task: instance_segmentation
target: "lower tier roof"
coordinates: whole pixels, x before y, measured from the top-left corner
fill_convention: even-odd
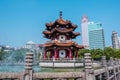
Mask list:
[[[55,46],[62,47],[73,47],[71,46],[78,48],[79,49],[83,49],[85,47],[83,45],[79,45],[76,43],[72,41],[64,42],[60,42],[56,40],[53,41],[49,42],[48,42],[44,44],[43,43],[43,47],[51,47]]]

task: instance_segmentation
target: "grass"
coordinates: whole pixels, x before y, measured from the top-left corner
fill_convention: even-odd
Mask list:
[[[53,68],[55,69],[51,68],[44,68],[43,67],[42,72],[82,72],[83,70],[83,68]]]

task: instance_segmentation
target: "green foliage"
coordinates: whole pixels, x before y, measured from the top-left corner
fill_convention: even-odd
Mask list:
[[[3,50],[4,49],[0,50],[0,60],[1,60],[5,59],[7,54],[8,54],[8,52],[4,52]]]
[[[4,52],[0,51],[0,60],[2,60],[3,53]]]
[[[116,51],[116,55],[113,57],[117,58],[120,58],[120,49],[119,49],[117,50]]]
[[[89,50],[87,49],[83,49],[79,50],[78,54],[80,58],[83,58],[85,52],[86,53],[91,53],[92,58],[95,60],[100,60],[102,56],[106,56],[107,59],[110,59],[110,57],[116,58],[120,58],[120,49],[115,49],[110,47],[106,47],[104,50],[100,49],[93,49]]]
[[[93,59],[96,60],[100,60],[101,58],[102,55],[103,57],[103,50],[99,49],[94,49],[90,50],[90,52],[92,56]]]
[[[78,55],[81,59],[82,58],[84,57],[84,53],[89,53],[90,52],[89,49],[80,49],[78,53]]]
[[[115,57],[116,53],[116,49],[114,49],[110,47],[106,47],[104,50],[104,54],[108,60],[110,57]]]
[[[26,52],[30,51],[27,49],[17,49],[19,50],[15,50],[13,56],[13,60],[16,61],[24,61],[25,56]]]

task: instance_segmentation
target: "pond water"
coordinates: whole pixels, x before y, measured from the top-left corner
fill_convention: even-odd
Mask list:
[[[4,66],[6,65],[1,65],[0,68],[0,72],[20,72],[24,70],[24,66],[20,65],[13,65],[15,66],[10,65]],[[33,70],[36,72],[40,72],[41,70],[41,68],[37,66],[33,66]]]
[[[67,72],[78,71],[82,71],[84,69],[82,68],[77,68],[75,69],[76,68],[69,69],[71,68],[67,69],[62,69],[64,68],[60,69],[56,68],[58,69],[53,68],[55,69],[51,68],[41,68],[38,66],[33,66],[34,73],[35,72]],[[0,65],[0,72],[20,72],[24,70],[24,66],[22,65],[13,65],[15,66],[10,65],[4,66],[6,65]]]

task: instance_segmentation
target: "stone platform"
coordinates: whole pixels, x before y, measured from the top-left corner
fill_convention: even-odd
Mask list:
[[[79,59],[75,59],[73,60],[40,60],[39,65],[40,67],[45,68],[77,68],[84,67],[83,61]],[[95,62],[94,64],[93,62],[93,67],[100,67],[100,64]]]

